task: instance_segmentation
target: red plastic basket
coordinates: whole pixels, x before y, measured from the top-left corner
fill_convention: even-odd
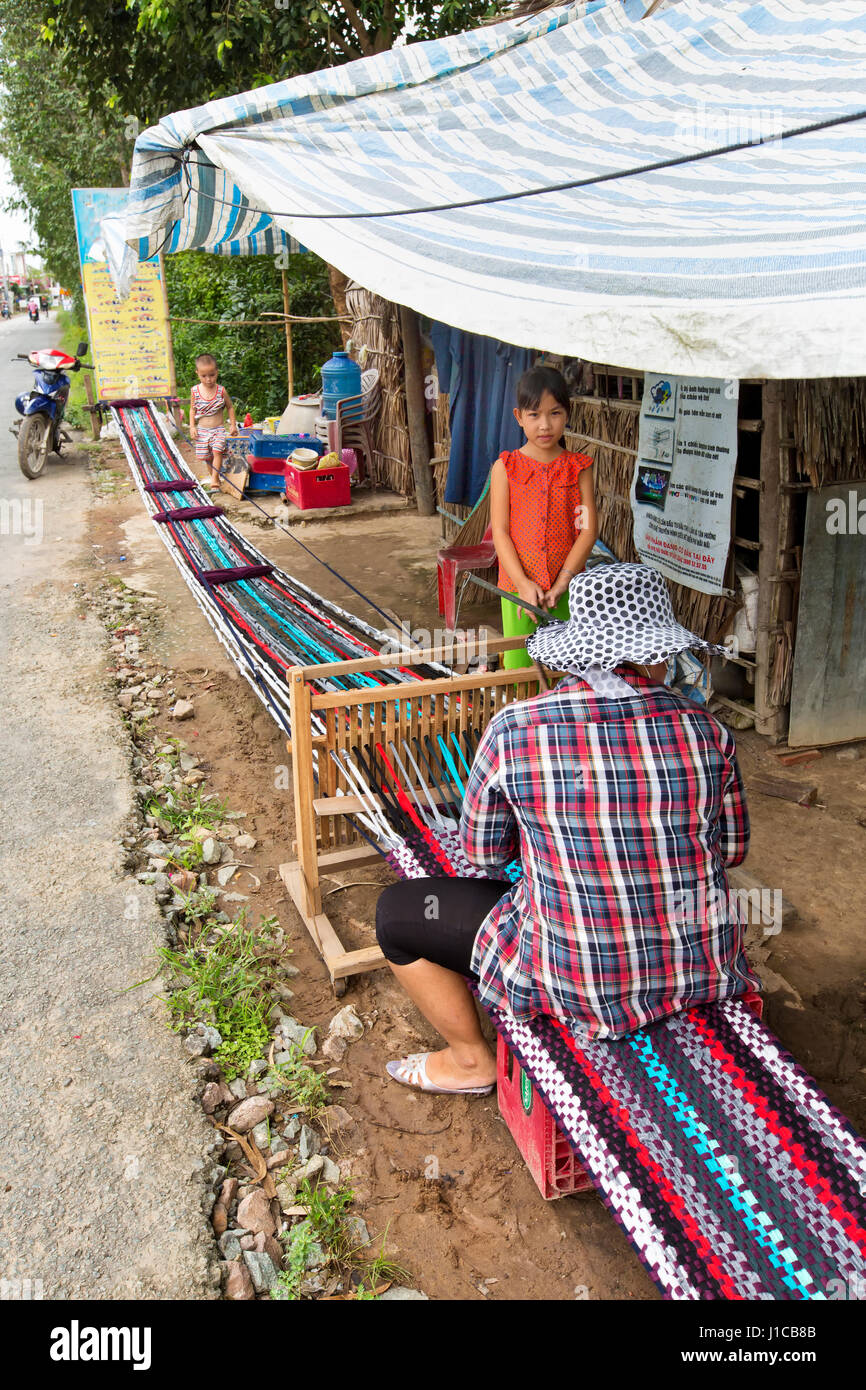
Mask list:
[[[523,1070],[500,1034],[497,1049],[497,1093],[499,1109],[517,1147],[545,1200],[551,1200],[592,1189],[593,1184],[569,1142],[541,1101],[529,1077]],[[749,990],[741,999],[760,1020],[763,1002],[761,996]]]
[[[538,1096],[531,1081],[500,1035],[497,1052],[497,1093],[500,1112],[543,1197],[549,1200],[591,1189],[592,1183],[568,1142]]]
[[[341,465],[332,468],[300,469],[287,462],[285,468],[286,498],[301,510],[346,506],[351,504],[350,476],[348,467]]]
[[[256,457],[247,452],[246,459],[247,468],[251,474],[265,474],[270,476],[285,475],[286,460],[274,457],[264,458]]]

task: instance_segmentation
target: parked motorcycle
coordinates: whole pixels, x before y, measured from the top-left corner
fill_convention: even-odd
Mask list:
[[[69,373],[84,369],[93,370],[92,365],[81,360],[88,348],[87,341],[79,343],[74,357],[58,349],[40,349],[18,354],[16,360],[28,360],[34,369],[35,389],[17,396],[14,406],[23,418],[10,427],[18,440],[18,460],[22,473],[30,480],[40,475],[51,451],[60,456],[63,442],[71,442],[71,438],[61,427],[71,388]]]
[[[11,311],[8,302],[4,300],[0,306],[0,317],[5,320],[10,319],[11,317]]]

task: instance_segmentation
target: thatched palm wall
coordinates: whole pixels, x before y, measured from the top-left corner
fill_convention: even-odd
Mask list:
[[[796,447],[796,464],[798,473],[816,488],[832,482],[866,478],[866,378],[845,378],[817,379],[793,383],[793,435]]]

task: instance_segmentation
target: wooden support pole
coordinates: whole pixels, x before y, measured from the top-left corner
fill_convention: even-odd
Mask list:
[[[435,516],[435,501],[432,470],[430,465],[431,453],[427,430],[425,394],[421,352],[420,328],[417,313],[406,306],[400,306],[400,315],[404,357],[406,402],[412,466],[415,483],[417,508],[421,516]]]
[[[758,576],[755,690],[755,726],[758,733],[776,739],[780,732],[780,713],[771,702],[770,693],[772,676],[771,657],[774,647],[770,632],[776,608],[775,578],[779,543],[780,501],[780,418],[782,403],[782,387],[779,381],[767,381],[763,388],[762,412],[764,427],[761,437],[760,470],[762,489],[760,496],[759,529],[761,547],[758,553]]]
[[[98,440],[100,436],[100,416],[94,408],[89,411],[90,419],[91,435],[93,440]],[[84,377],[84,386],[89,406],[95,408],[95,396],[92,377],[90,373],[86,373]]]
[[[317,831],[313,804],[315,789],[313,774],[311,692],[302,668],[296,667],[289,671],[290,705],[290,725],[292,732],[292,752],[295,817],[299,874],[304,916],[312,918],[322,913],[322,903],[317,861]]]
[[[173,346],[173,338],[169,313],[164,255],[161,250],[158,254],[158,261],[162,300],[164,309],[169,375],[170,395],[177,398],[177,385]],[[175,402],[171,407],[175,424],[180,428],[182,424],[182,419],[179,402]]]
[[[285,326],[288,384],[288,400],[290,404],[294,393],[293,350],[292,335],[292,327],[290,319],[290,302],[288,280],[285,268],[281,271],[283,310],[285,317]]]

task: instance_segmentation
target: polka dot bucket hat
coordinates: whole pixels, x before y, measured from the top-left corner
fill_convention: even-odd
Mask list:
[[[574,577],[569,586],[570,620],[550,622],[537,630],[526,643],[531,658],[553,669],[581,673],[589,667],[611,670],[622,662],[628,661],[651,665],[662,661],[693,647],[710,653],[727,654],[724,647],[708,643],[676,621],[667,587],[661,574],[647,566],[633,563],[608,563],[595,566]]]

